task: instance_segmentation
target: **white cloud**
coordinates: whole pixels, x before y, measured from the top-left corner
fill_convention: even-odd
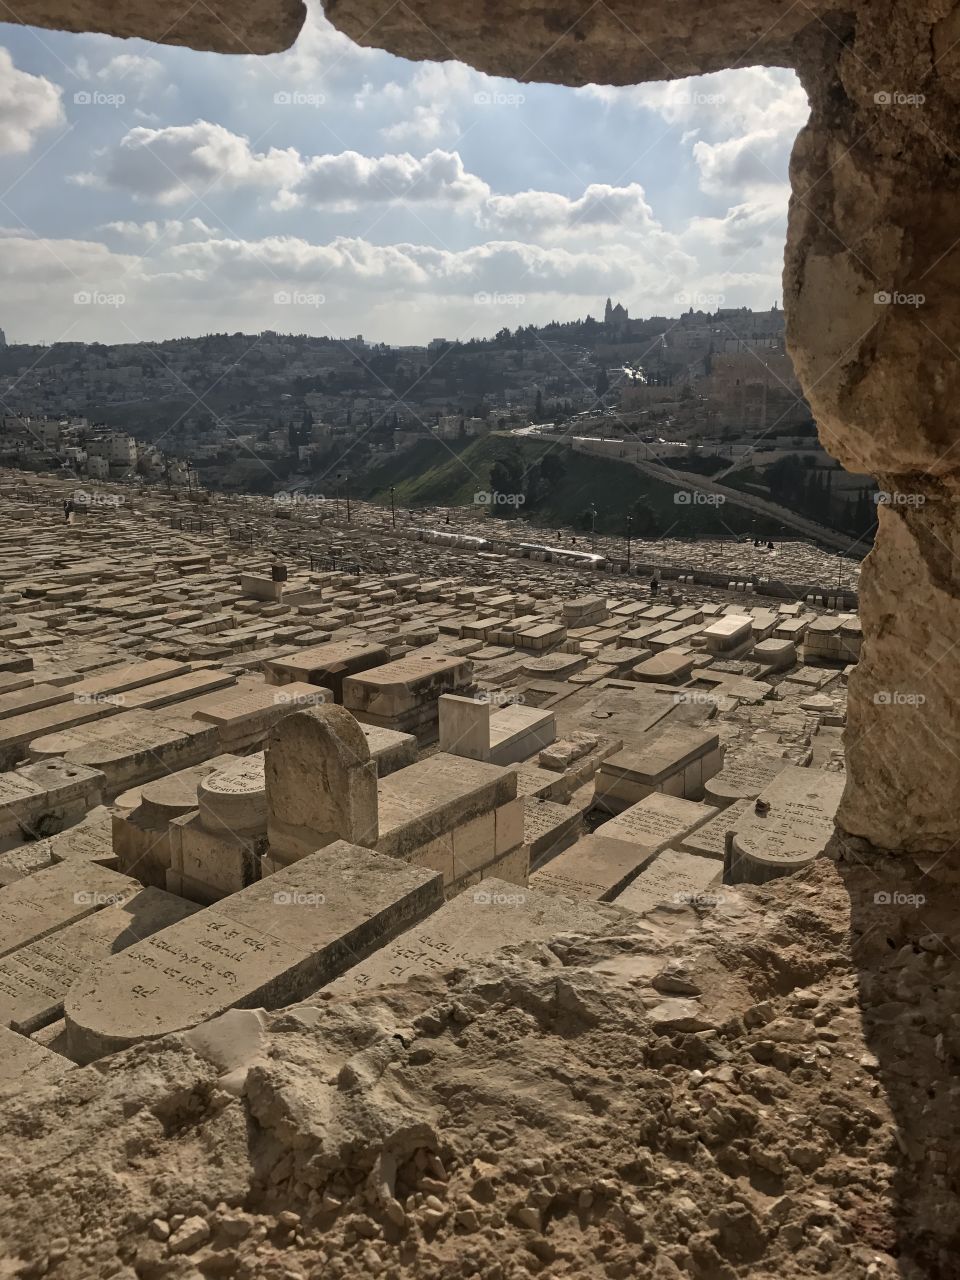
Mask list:
[[[776,188],[787,196],[788,190],[784,183],[792,140],[773,130],[757,130],[743,136],[712,144],[704,141],[695,142],[692,152],[700,173],[700,187],[708,194],[719,196],[737,196],[772,187]]]
[[[313,207],[344,210],[371,204],[380,204],[403,201],[421,203],[440,201],[455,203],[479,201],[489,196],[489,188],[485,182],[466,171],[458,153],[434,150],[419,160],[407,152],[371,158],[352,151],[314,157],[306,165],[296,192]]]
[[[201,218],[190,218],[185,220],[171,219],[159,221],[113,221],[102,225],[99,230],[112,234],[121,240],[144,245],[153,245],[163,242],[170,245],[187,241],[195,242],[203,239],[220,237],[223,233],[218,229],[209,227]]]
[[[162,205],[200,198],[213,186],[229,189],[251,186],[272,189],[282,188],[297,180],[301,171],[301,159],[293,148],[254,152],[247,139],[211,122],[199,120],[190,125],[158,128],[137,127],[129,131],[115,148],[107,153],[107,162],[102,172],[75,174],[72,180],[86,186],[125,191],[137,201],[153,201]]]
[[[405,142],[410,141],[426,144],[438,141],[443,138],[455,136],[458,132],[458,124],[441,105],[435,104],[426,105],[421,104],[414,107],[408,118],[382,128],[379,133],[389,142]]]
[[[16,68],[8,50],[0,46],[0,154],[23,154],[31,149],[38,134],[61,123],[64,118],[60,87],[43,77],[30,74]]]
[[[530,191],[509,195],[493,195],[486,201],[478,215],[479,225],[504,233],[532,237],[577,234],[592,237],[609,232],[629,236],[662,232],[640,184],[634,183],[621,187],[604,184],[590,184],[579,198],[571,198],[556,192]]]

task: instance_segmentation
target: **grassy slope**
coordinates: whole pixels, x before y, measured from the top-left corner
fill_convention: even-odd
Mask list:
[[[531,522],[551,527],[580,526],[582,513],[593,502],[598,510],[597,531],[615,534],[624,532],[626,512],[640,499],[656,513],[660,535],[701,537],[755,531],[759,535],[774,536],[781,526],[737,508],[675,503],[676,489],[641,475],[628,465],[582,455],[547,440],[487,436],[470,442],[426,440],[369,470],[351,485],[357,497],[390,504],[389,486],[395,486],[398,507],[470,505],[475,491],[489,489],[490,466],[499,457],[518,450],[531,465],[549,451],[565,461],[566,473],[543,502],[522,512]]]

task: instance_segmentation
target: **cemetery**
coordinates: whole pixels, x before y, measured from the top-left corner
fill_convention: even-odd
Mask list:
[[[745,593],[664,574],[655,597],[642,574],[517,556],[480,556],[476,547],[387,532],[382,511],[354,503],[351,524],[271,528],[272,512],[256,499],[244,505],[245,540],[230,536],[233,513],[211,501],[202,534],[176,527],[178,498],[149,494],[93,509],[75,526],[58,523],[59,485],[0,473],[0,1090],[9,1106],[29,1106],[36,1089],[89,1089],[82,1081],[131,1072],[139,1082],[143,1063],[190,1061],[233,1104],[300,1135],[261,1200],[269,1213],[283,1201],[350,1252],[355,1241],[378,1240],[378,1258],[451,1226],[451,1242],[473,1239],[469,1204],[448,1220],[445,1183],[429,1171],[456,1150],[418,1120],[394,1156],[384,1136],[468,1074],[469,1096],[483,1100],[463,1055],[481,1058],[498,1038],[466,1047],[474,1018],[492,1017],[490,1001],[539,1026],[534,1054],[568,1053],[554,1040],[567,1019],[585,1031],[615,1009],[641,1036],[684,1045],[684,1070],[724,1079],[722,1041],[765,1062],[780,1052],[736,1037],[752,1027],[731,1004],[749,987],[740,957],[764,954],[773,896],[800,898],[811,912],[833,910],[819,888],[836,866],[836,816],[846,781],[842,734],[860,637],[848,601],[807,590],[800,600]],[[227,1270],[245,1247],[220,1240],[228,1209],[155,1212],[145,1259],[202,1258]],[[323,1173],[335,1129],[352,1150],[379,1151],[363,1174]],[[298,1170],[295,1152],[311,1125],[330,1125],[318,1163]],[[495,1061],[505,1070],[514,1106],[524,1088],[505,1033]],[[363,1201],[374,1236],[358,1236],[336,1205]],[[419,1044],[391,1084],[384,1083],[390,1045]],[[540,1211],[511,1210],[511,1229],[544,1230]],[[266,584],[280,543],[290,561],[286,582]],[[258,1092],[280,1070],[283,1104]],[[196,1217],[211,1245],[178,1235]],[[363,1116],[343,1110],[351,1090],[363,1090]],[[339,1065],[320,1069],[312,1036]],[[807,965],[802,941],[790,942],[792,965]],[[416,1088],[403,1074],[417,1061],[426,1081]],[[909,702],[890,707],[907,722],[918,711]],[[365,1192],[382,1174],[394,1190]],[[376,1274],[360,1251],[351,1265]]]

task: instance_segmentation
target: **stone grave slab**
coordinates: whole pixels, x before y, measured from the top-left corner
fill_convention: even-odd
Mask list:
[[[614,899],[616,905],[643,915],[662,908],[696,907],[707,908],[716,905],[722,896],[721,869],[717,861],[676,850],[667,847]]]
[[[105,907],[0,959],[0,1024],[26,1035],[62,1016],[62,1000],[70,986],[93,964],[194,913],[199,908],[184,900],[153,887],[139,890],[116,905]]]
[[[743,799],[752,800],[789,765],[789,761],[773,753],[749,748],[732,753],[726,752],[722,769],[704,783],[704,795],[706,800],[721,807]]]
[[[773,878],[790,873],[806,865],[822,853],[834,831],[834,818],[845,785],[845,775],[837,772],[789,766],[762,790],[757,802],[762,808],[742,817],[733,833],[728,837],[725,878],[730,882],[764,883]]]
[[[92,862],[71,860],[57,864],[0,889],[0,956],[6,955],[86,916],[122,901],[141,888],[138,881]]]
[[[75,1061],[85,1062],[142,1040],[191,1027],[233,1007],[278,1007],[301,1000],[432,911],[442,902],[442,881],[436,874],[339,841],[154,935],[89,970],[69,991],[65,1003],[68,1046]]]
[[[590,903],[522,887],[491,876],[450,901],[421,923],[408,930],[328,985],[320,994],[323,999],[348,998],[359,992],[476,963],[502,947],[550,939],[563,933],[584,934],[599,933],[623,923],[624,916],[617,908]]]
[[[63,1078],[74,1065],[68,1059],[5,1027],[0,1026],[0,1096],[8,1097],[17,1093],[27,1085],[52,1084]]]
[[[583,836],[572,845],[531,874],[530,889],[581,899],[606,900],[614,898],[657,853],[640,848],[636,842],[595,834]]]

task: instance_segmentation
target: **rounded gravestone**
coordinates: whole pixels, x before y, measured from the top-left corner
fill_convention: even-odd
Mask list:
[[[725,758],[723,768],[704,783],[704,801],[724,808],[739,800],[755,800],[763,789],[780,773],[784,771],[790,762],[772,753],[761,751],[747,751]]]
[[[198,783],[197,792],[201,823],[209,831],[216,833],[227,832],[238,835],[265,832],[267,825],[267,804],[263,752],[252,756],[241,758],[221,770],[209,774]]]
[[[794,665],[797,659],[796,647],[793,641],[786,639],[770,638],[759,642],[754,648],[753,655],[754,660],[764,666],[777,670],[784,670]]]
[[[201,764],[159,778],[142,786],[139,790],[142,817],[152,826],[160,826],[197,808],[197,788],[202,778],[214,770],[210,764]],[[123,794],[119,799],[120,804],[137,792],[133,790]]]

